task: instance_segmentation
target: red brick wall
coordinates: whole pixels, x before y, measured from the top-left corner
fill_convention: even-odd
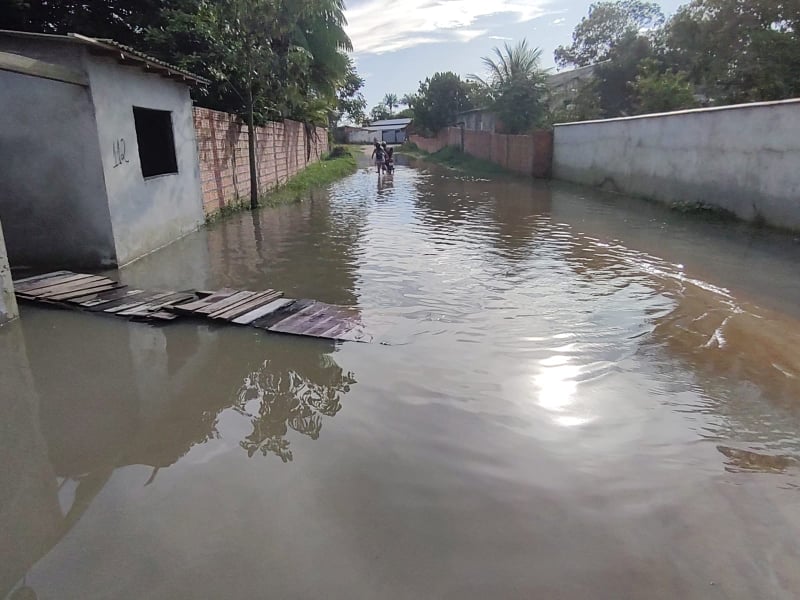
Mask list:
[[[550,178],[553,152],[553,134],[549,131],[537,131],[529,135],[512,135],[464,130],[464,151],[468,154],[494,163],[511,171],[540,178]],[[443,130],[434,138],[427,138],[417,135],[410,135],[409,140],[425,151],[433,153],[449,145],[461,147],[461,130],[454,127]]]
[[[212,214],[226,206],[249,198],[250,182],[248,155],[248,129],[236,116],[221,112],[195,107],[194,112],[194,122],[197,138],[201,180],[203,188],[203,205],[206,216]],[[316,128],[316,139],[311,139],[311,153],[307,161],[306,132],[302,123],[287,120],[281,123],[271,122],[256,130],[257,150],[256,159],[260,193],[266,192],[285,182],[311,162],[315,162],[328,150],[327,131],[323,128]]]

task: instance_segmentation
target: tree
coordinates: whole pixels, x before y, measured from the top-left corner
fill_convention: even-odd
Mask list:
[[[483,57],[482,61],[488,72],[486,79],[473,75],[472,78],[485,87],[493,109],[509,133],[524,133],[541,122],[546,109],[546,85],[547,71],[540,66],[542,49],[528,46],[527,40],[523,39],[512,47],[505,43],[503,50],[497,47],[493,49],[494,56]]]
[[[357,123],[362,123],[365,119],[366,102],[360,90],[364,87],[364,79],[359,76],[351,59],[348,56],[348,64],[346,73],[337,94],[337,105],[332,119],[335,126],[345,116],[350,122]]]
[[[385,104],[381,103],[373,107],[370,112],[370,121],[376,121],[381,120],[390,119],[392,115],[388,110]]]
[[[413,106],[416,102],[417,99],[415,94],[406,93],[402,97],[399,102],[399,104],[405,106],[409,108],[413,108]]]
[[[393,110],[399,103],[397,95],[392,93],[386,93],[383,99],[383,103],[387,108],[390,115],[394,112]]]
[[[689,108],[696,106],[692,85],[688,82],[684,73],[664,70],[655,59],[647,59],[640,64],[639,73],[631,86],[636,100],[636,110],[641,114],[663,112]]]
[[[744,2],[737,0],[694,0],[678,10],[666,26],[666,59],[677,68],[687,72],[689,80],[718,101],[730,103],[782,99],[800,95],[800,12],[796,2],[782,2],[778,0],[755,0]]]
[[[416,125],[422,129],[434,133],[445,127],[454,123],[457,113],[473,108],[469,100],[467,84],[457,74],[450,72],[438,72],[420,83],[414,106],[413,104]]]
[[[176,3],[172,0],[91,0],[68,0],[50,1],[10,0],[0,5],[0,18],[3,28],[57,34],[75,32],[98,37],[111,38],[121,43],[145,49],[145,28],[162,23],[162,8],[168,8]]]
[[[560,68],[568,65],[583,66],[609,60],[612,49],[621,41],[640,34],[644,30],[658,28],[664,23],[664,15],[657,4],[640,0],[602,1],[591,5],[588,16],[583,18],[573,32],[573,41],[571,45],[558,47],[555,52],[555,61]]]
[[[636,113],[636,98],[631,86],[639,73],[639,66],[643,61],[654,57],[654,51],[649,38],[635,34],[629,34],[615,45],[610,52],[606,61],[595,66],[594,75],[597,82],[596,89],[602,114],[605,118],[630,115]]]
[[[347,84],[351,64],[345,52],[352,46],[344,30],[343,0],[173,0],[174,6],[166,10],[165,25],[149,29],[148,37],[166,58],[213,80],[210,92],[202,104],[243,115],[250,131],[251,208],[258,206],[258,184],[255,161],[255,126],[271,118],[292,118],[308,123],[327,124],[338,103],[337,91]]]

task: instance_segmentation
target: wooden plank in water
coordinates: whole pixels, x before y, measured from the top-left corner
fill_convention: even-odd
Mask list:
[[[313,301],[305,299],[300,300],[295,300],[290,304],[274,312],[256,320],[252,321],[249,325],[256,328],[263,329],[268,331],[271,326],[281,321],[311,305]]]
[[[230,308],[255,296],[258,292],[244,291],[240,291],[227,298],[222,300],[195,310],[195,313],[207,315]]]
[[[109,282],[105,283],[100,282],[94,287],[86,288],[63,293],[53,296],[49,296],[42,299],[45,301],[63,301],[82,296],[91,293],[95,293],[112,290],[120,288],[128,287],[126,286],[110,280],[106,280]]]
[[[295,302],[293,299],[280,298],[275,300],[270,301],[266,304],[259,307],[231,320],[232,323],[242,325],[247,325],[258,319],[262,318],[279,310],[286,307]]]
[[[158,311],[167,306],[179,302],[183,302],[195,296],[184,293],[167,292],[159,298],[152,299],[136,307],[124,311],[118,312],[118,316],[131,317],[146,317],[150,314]]]
[[[322,334],[327,331],[333,330],[339,325],[343,325],[348,327],[352,327],[355,325],[351,320],[351,315],[342,315],[339,311],[333,312],[325,312],[326,318],[318,320],[316,324],[307,329],[303,334],[304,335],[319,337],[326,337]]]
[[[63,275],[76,274],[70,271],[62,270],[28,277],[24,278],[14,279],[13,283],[15,286],[24,284],[33,283],[58,276]]]
[[[238,317],[282,296],[282,292],[277,292],[273,290],[260,292],[246,301],[230,308],[219,311],[210,315],[212,319],[230,320]]]
[[[84,308],[89,308],[117,300],[134,293],[142,293],[144,290],[132,290],[123,288],[119,288],[111,291],[90,294],[70,299],[68,303],[76,304]]]
[[[140,295],[132,299],[128,302],[109,308],[104,309],[103,312],[114,314],[129,310],[165,296],[172,292],[163,293],[165,292],[154,292],[150,291]]]
[[[272,326],[282,325],[286,327],[291,327],[296,323],[305,321],[311,316],[319,313],[323,311],[326,305],[312,300],[307,306],[289,315],[284,319],[276,323]]]
[[[42,298],[47,298],[60,295],[60,294],[67,293],[97,286],[101,284],[116,283],[106,278],[97,276],[88,276],[84,279],[55,285],[45,288],[37,289],[27,294]]]
[[[100,312],[123,304],[132,302],[135,298],[152,293],[142,290],[127,290],[119,289],[120,292],[125,291],[126,293],[120,297],[113,300],[94,303],[87,307],[84,307],[90,312]]]
[[[228,288],[223,288],[200,300],[188,303],[171,306],[170,309],[183,314],[193,314],[196,310],[227,298],[240,291]]]
[[[93,280],[97,276],[81,274],[73,274],[53,278],[43,281],[32,283],[28,286],[21,286],[17,290],[18,293],[22,293],[26,295],[39,295],[45,291],[54,287],[71,283],[89,280]]]

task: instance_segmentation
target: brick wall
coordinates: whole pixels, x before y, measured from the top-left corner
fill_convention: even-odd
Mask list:
[[[552,165],[553,145],[553,134],[549,131],[537,131],[529,135],[512,135],[464,130],[463,151],[480,159],[489,161],[511,171],[540,178],[550,177]],[[436,137],[428,138],[412,134],[408,139],[426,152],[433,153],[447,146],[461,147],[461,129],[454,127],[441,130]]]
[[[250,188],[250,176],[248,156],[248,131],[246,125],[236,116],[195,106],[194,113],[205,215],[210,215],[229,205],[249,198]],[[310,137],[310,156],[307,155],[306,129],[302,123],[287,120],[283,122],[271,122],[256,131],[257,150],[256,157],[259,191],[264,193],[285,182],[308,164],[315,162],[328,150],[327,130],[318,127]]]

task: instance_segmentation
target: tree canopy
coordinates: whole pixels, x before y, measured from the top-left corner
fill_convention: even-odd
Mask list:
[[[454,123],[458,113],[473,108],[469,95],[469,85],[453,72],[438,72],[421,83],[412,106],[416,125],[420,128],[434,133]]]

